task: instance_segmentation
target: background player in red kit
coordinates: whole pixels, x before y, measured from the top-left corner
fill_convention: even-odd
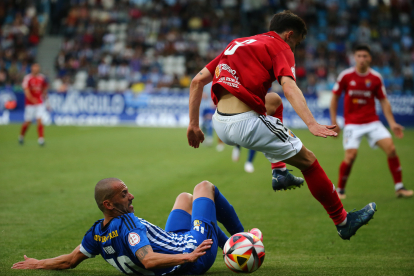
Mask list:
[[[190,88],[189,113],[190,121],[187,133],[189,145],[197,149],[204,139],[204,135],[199,126],[199,109],[203,91],[203,86],[213,80],[212,91],[212,99],[217,106],[217,110],[213,117],[213,125],[220,139],[227,144],[236,145],[263,152],[267,159],[273,163],[283,161],[300,169],[312,194],[323,206],[336,226],[338,233],[342,239],[350,239],[362,225],[366,224],[373,216],[376,210],[376,203],[370,203],[360,211],[347,213],[343,207],[334,186],[318,162],[314,154],[305,147],[297,136],[283,125],[279,119],[271,116],[266,116],[265,97],[273,81],[278,80],[281,85],[285,95],[294,109],[306,124],[313,135],[323,137],[338,135],[332,130],[335,126],[327,126],[318,124],[307,106],[305,99],[295,80],[295,61],[293,53],[296,46],[305,38],[307,31],[306,26],[303,20],[288,10],[274,15],[270,23],[269,32],[250,37],[236,39],[231,42],[221,54],[212,61],[193,78]],[[280,185],[275,190],[294,188]]]
[[[375,149],[378,145],[387,155],[389,168],[393,177],[395,190],[397,197],[409,197],[413,196],[413,191],[405,189],[402,180],[402,173],[399,159],[397,155],[393,141],[389,132],[380,121],[375,109],[375,97],[379,100],[385,116],[391,129],[398,138],[403,138],[403,127],[396,122],[392,113],[391,106],[387,98],[385,88],[380,74],[369,67],[371,60],[371,52],[369,46],[365,45],[360,45],[355,48],[354,55],[356,66],[345,70],[338,76],[337,82],[333,89],[333,96],[331,102],[330,112],[332,123],[337,125],[336,119],[338,102],[343,91],[345,91],[345,106],[344,110],[345,124],[343,138],[343,144],[345,151],[345,157],[340,166],[338,185],[337,191],[341,199],[346,198],[345,191],[345,186],[353,164],[356,158],[358,149],[362,138],[366,136],[371,147]],[[338,133],[341,131],[338,125],[334,130]]]
[[[33,120],[36,119],[37,123],[38,137],[38,141],[39,145],[44,146],[44,127],[42,121],[42,117],[45,112],[45,106],[43,102],[47,97],[47,92],[48,84],[46,79],[44,75],[40,73],[40,68],[39,64],[34,63],[31,67],[31,73],[25,76],[23,80],[22,86],[24,90],[25,96],[25,103],[24,122],[21,128],[19,139],[19,143],[22,144],[24,143],[24,136],[28,128]]]

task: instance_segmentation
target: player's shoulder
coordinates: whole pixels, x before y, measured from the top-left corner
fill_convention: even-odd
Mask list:
[[[30,73],[28,74],[26,74],[23,79],[23,80],[27,80],[31,78],[32,76],[32,74]]]
[[[93,232],[97,231],[95,230],[97,226],[98,226],[102,223],[104,219],[101,219],[94,222],[94,223],[86,233],[85,235],[89,233],[89,232]]]
[[[255,37],[261,40],[266,44],[270,44],[278,50],[281,51],[288,49],[290,50],[290,46],[276,33],[272,31],[268,31],[270,32],[263,33],[252,37],[252,38],[256,38]]]
[[[118,225],[119,223],[120,228],[122,228],[127,231],[132,231],[130,230],[140,228],[144,229],[145,227],[142,223],[142,221],[132,213],[129,213],[116,217]]]
[[[382,75],[377,71],[371,68],[369,70],[371,75],[375,78],[377,78],[382,81]]]
[[[355,74],[355,68],[353,67],[349,67],[351,68],[348,68],[344,70],[338,75],[338,79],[339,81],[343,79],[343,78],[348,76],[351,75]]]

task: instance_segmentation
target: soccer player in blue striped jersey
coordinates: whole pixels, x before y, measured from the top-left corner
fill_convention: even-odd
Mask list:
[[[128,190],[127,186],[121,180],[114,178],[100,180],[95,187],[95,199],[99,208],[104,213],[104,218],[95,222],[85,235],[81,243],[72,253],[49,259],[39,260],[24,256],[25,260],[13,265],[12,269],[47,269],[51,270],[75,268],[82,261],[100,254],[106,261],[120,271],[126,274],[145,275],[163,275],[172,273],[177,274],[197,275],[205,273],[213,264],[216,258],[218,246],[223,247],[228,238],[217,224],[218,220],[232,234],[245,231],[233,207],[214,185],[207,181],[203,181],[195,186],[193,195],[184,192],[178,196],[175,202],[166,224],[165,230],[145,220],[134,215],[134,208],[132,204],[134,197]]]

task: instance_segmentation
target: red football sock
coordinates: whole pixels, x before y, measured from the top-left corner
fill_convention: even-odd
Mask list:
[[[344,161],[341,162],[339,170],[338,188],[341,189],[345,189],[346,184],[352,167],[352,163],[350,164],[348,164]]]
[[[23,123],[21,129],[20,135],[23,136],[24,136],[29,126],[29,124]]]
[[[394,156],[396,157],[389,157],[388,160],[388,164],[395,184],[397,184],[402,182],[402,170],[400,164],[400,162],[398,156]]]
[[[343,207],[341,200],[339,198],[334,186],[327,176],[317,159],[310,167],[302,171],[304,177],[307,183],[308,187],[315,199],[317,199],[323,206],[335,224],[336,225],[341,223],[346,219],[347,213]]]
[[[44,136],[44,126],[40,124],[37,126],[38,134],[38,136],[39,138],[43,138]]]
[[[276,169],[281,169],[286,168],[286,164],[283,162],[277,162],[275,163],[271,163],[272,170],[278,168]]]

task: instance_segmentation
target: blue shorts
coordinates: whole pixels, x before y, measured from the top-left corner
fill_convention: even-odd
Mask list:
[[[171,211],[166,224],[165,230],[168,232],[173,232],[179,234],[191,234],[197,241],[198,245],[207,239],[212,239],[213,243],[210,249],[201,257],[196,262],[185,267],[185,271],[180,270],[180,273],[191,275],[204,274],[213,265],[216,258],[218,246],[216,211],[214,202],[210,199],[205,197],[201,197],[194,200],[193,204],[192,215],[182,210],[178,209]]]

